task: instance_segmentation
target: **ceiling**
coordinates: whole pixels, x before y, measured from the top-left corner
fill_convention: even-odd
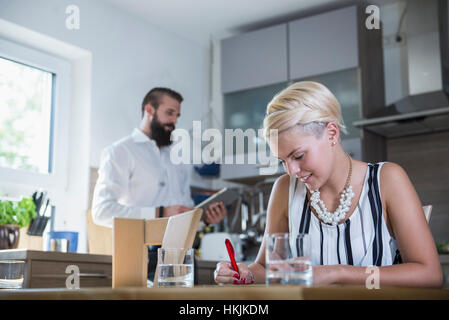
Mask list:
[[[129,13],[140,17],[157,27],[203,45],[207,45],[211,38],[220,39],[235,34],[273,25],[304,16],[362,1],[348,0],[101,0]],[[392,2],[396,2],[399,0],[372,0],[368,3],[380,5]]]

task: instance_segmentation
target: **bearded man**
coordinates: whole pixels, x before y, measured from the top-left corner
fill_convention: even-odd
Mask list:
[[[142,104],[142,120],[139,128],[135,128],[130,136],[124,138],[105,148],[102,152],[100,166],[98,172],[99,176],[95,187],[92,206],[93,219],[96,224],[105,226],[112,227],[114,217],[141,219],[150,219],[160,217],[167,217],[191,210],[193,205],[190,192],[190,166],[180,164],[174,165],[170,159],[171,136],[180,115],[180,107],[183,97],[176,91],[166,88],[157,87],[149,91],[144,98]],[[215,224],[221,221],[227,213],[223,203],[218,203],[210,206],[205,212],[204,221],[208,224]],[[156,248],[150,248],[150,252],[154,252]]]

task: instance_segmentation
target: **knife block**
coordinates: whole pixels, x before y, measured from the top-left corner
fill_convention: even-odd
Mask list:
[[[43,243],[43,237],[41,236],[32,236],[27,234],[28,230],[27,226],[20,229],[20,235],[19,240],[18,249],[39,250],[40,251],[44,250]]]
[[[28,230],[27,234],[29,235],[38,236],[42,236],[46,226],[49,219],[49,217],[43,216],[37,216],[37,217],[33,219]]]

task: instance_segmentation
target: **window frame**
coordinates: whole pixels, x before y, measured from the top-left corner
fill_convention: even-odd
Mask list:
[[[53,73],[51,124],[53,127],[50,133],[50,153],[51,173],[38,173],[25,170],[0,167],[0,175],[2,184],[13,184],[22,186],[25,193],[29,188],[54,189],[64,190],[67,186],[68,169],[69,133],[69,121],[71,97],[71,62],[55,56],[49,53],[28,47],[0,37],[0,56],[4,58],[49,72]]]

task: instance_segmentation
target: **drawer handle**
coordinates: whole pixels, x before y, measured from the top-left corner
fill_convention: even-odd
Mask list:
[[[33,279],[38,278],[67,278],[68,275],[66,274],[39,274],[35,275],[31,275]],[[84,273],[80,273],[79,275],[80,277],[89,278],[111,278],[111,276],[106,274]]]
[[[81,277],[88,278],[107,278],[110,277],[106,274],[100,273],[79,273],[80,278]]]

